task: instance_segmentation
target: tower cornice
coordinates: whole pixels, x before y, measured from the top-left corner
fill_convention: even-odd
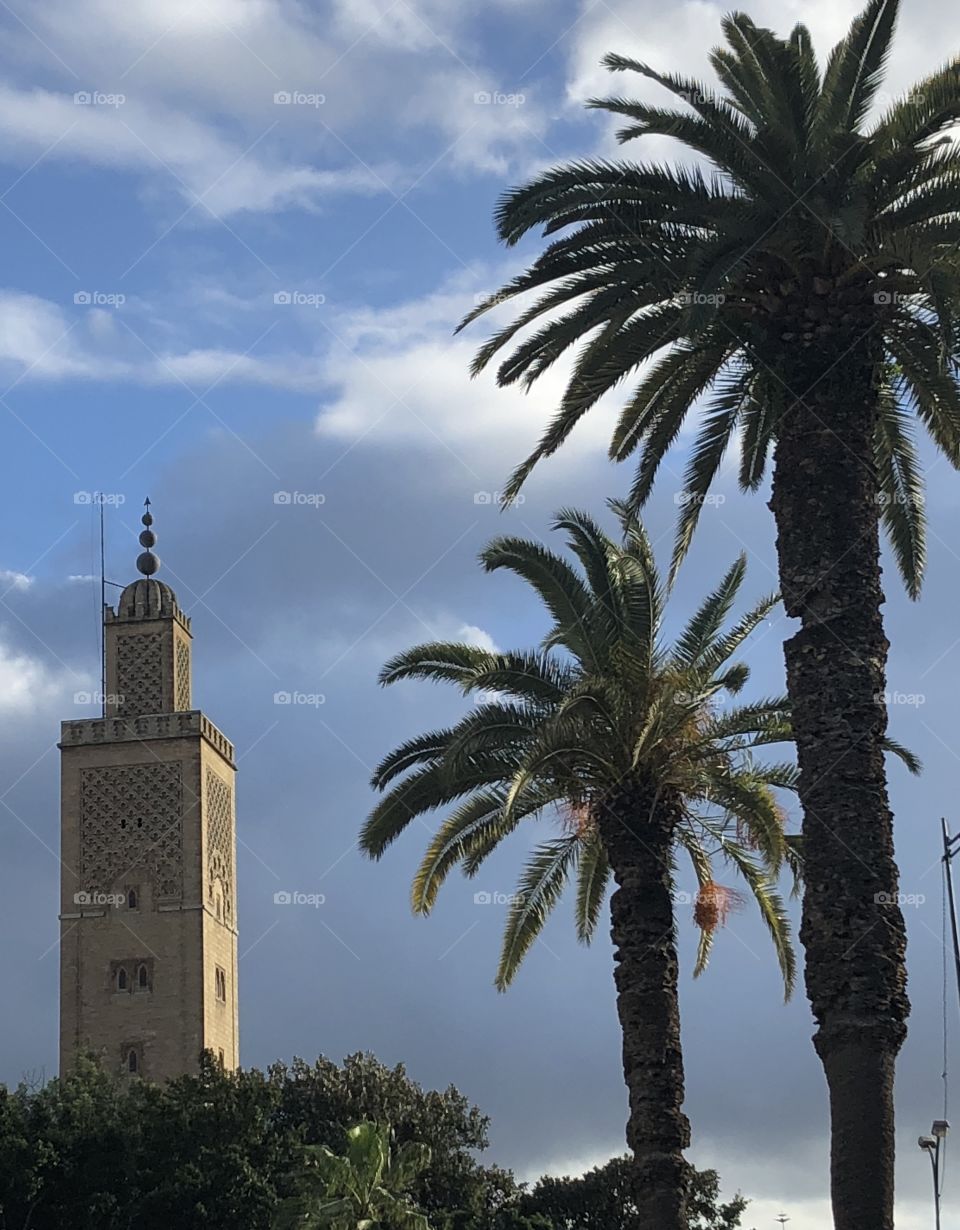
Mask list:
[[[236,765],[234,745],[201,710],[192,710],[170,713],[160,713],[128,718],[118,717],[72,719],[61,722],[61,737],[58,746],[61,750],[73,747],[86,747],[112,743],[141,742],[164,739],[200,737],[214,748],[232,768]]]

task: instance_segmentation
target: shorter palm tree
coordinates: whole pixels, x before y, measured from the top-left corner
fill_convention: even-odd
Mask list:
[[[453,727],[424,735],[398,747],[377,767],[373,785],[386,793],[365,824],[360,844],[377,859],[415,816],[455,804],[428,848],[413,885],[413,909],[429,914],[446,874],[458,864],[469,876],[522,820],[554,816],[560,827],[531,853],[509,912],[496,983],[507,987],[571,876],[576,880],[576,922],[579,938],[588,943],[596,930],[611,875],[617,886],[610,903],[624,1070],[630,1104],[627,1140],[637,1159],[642,1223],[661,1230],[684,1230],[689,1126],[682,1109],[684,1086],[678,1009],[674,858],[682,850],[689,856],[698,885],[693,916],[701,931],[696,973],[705,967],[715,932],[737,897],[714,876],[716,861],[735,867],[748,887],[770,932],[788,995],[795,975],[788,917],[774,882],[785,860],[798,870],[798,852],[786,832],[774,788],[795,786],[793,765],[759,762],[750,749],[789,738],[786,704],[779,696],[728,708],[721,701],[742,691],[749,668],[732,657],[778,602],[771,594],[730,628],[727,621],[745,575],[745,560],[738,558],[669,649],[662,642],[666,595],[644,527],[623,505],[612,502],[623,536],[617,544],[583,513],[564,510],[556,520],[579,567],[534,542],[506,536],[493,542],[481,555],[487,571],[507,567],[533,586],[552,618],[551,627],[538,651],[501,653],[453,642],[422,645],[394,658],[382,671],[381,683],[417,678],[452,682],[477,700],[476,708]]]
[[[391,1151],[391,1132],[388,1126],[362,1122],[347,1131],[347,1154],[340,1156],[325,1146],[308,1146],[306,1163],[296,1177],[298,1194],[283,1201],[275,1223],[276,1230],[406,1230],[431,1230],[428,1221],[406,1194],[411,1184],[430,1162],[430,1147],[416,1142],[408,1142],[395,1151]]]

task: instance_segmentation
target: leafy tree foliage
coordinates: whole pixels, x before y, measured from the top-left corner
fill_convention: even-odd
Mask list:
[[[635,1196],[636,1170],[629,1156],[624,1156],[597,1167],[576,1178],[543,1177],[532,1190],[521,1197],[520,1206],[525,1213],[545,1217],[553,1230],[651,1230],[641,1219]],[[686,1213],[690,1230],[737,1230],[747,1203],[740,1195],[726,1203],[721,1203],[719,1197],[719,1177],[714,1170],[707,1170],[694,1173],[688,1198]]]
[[[271,1230],[281,1202],[298,1190],[292,1179],[318,1153],[344,1154],[350,1145],[349,1129],[363,1119],[392,1125],[392,1145],[398,1156],[409,1157],[413,1141],[425,1165],[409,1177],[404,1189],[433,1230],[633,1230],[634,1223],[607,1220],[624,1199],[624,1161],[618,1160],[580,1180],[544,1180],[527,1193],[506,1169],[482,1166],[473,1155],[487,1147],[488,1120],[453,1086],[443,1091],[423,1090],[398,1066],[390,1069],[368,1054],[355,1054],[339,1065],[327,1059],[225,1074],[209,1056],[198,1075],[155,1086],[109,1076],[93,1060],[82,1060],[74,1073],[40,1087],[0,1088],[0,1230]],[[707,1172],[694,1176],[693,1191],[702,1220],[691,1217],[691,1230],[733,1230],[739,1223],[715,1212],[716,1183]],[[383,1230],[400,1230],[389,1220]],[[569,1221],[582,1214],[594,1220]]]

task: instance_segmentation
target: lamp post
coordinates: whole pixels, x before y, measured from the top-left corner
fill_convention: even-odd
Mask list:
[[[933,1124],[929,1135],[920,1136],[918,1140],[919,1147],[928,1154],[931,1162],[934,1190],[935,1210],[935,1222],[936,1230],[940,1230],[940,1196],[941,1192],[940,1177],[941,1148],[950,1126],[946,1120],[936,1120]]]

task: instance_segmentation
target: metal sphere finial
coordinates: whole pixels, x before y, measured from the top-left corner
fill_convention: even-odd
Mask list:
[[[151,549],[156,543],[156,534],[149,528],[153,523],[153,517],[150,511],[150,501],[148,497],[144,502],[145,510],[141,519],[142,523],[146,528],[140,533],[139,538],[140,545],[146,548],[137,558],[136,565],[139,571],[146,577],[151,577],[159,570],[161,563],[160,559]]]

